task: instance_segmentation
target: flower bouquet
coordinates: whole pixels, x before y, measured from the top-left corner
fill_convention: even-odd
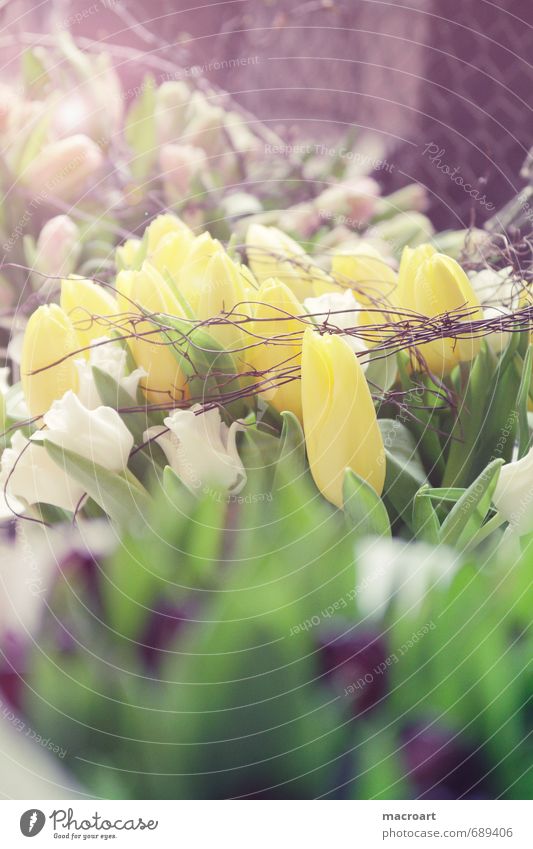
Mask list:
[[[531,245],[528,188],[484,228],[436,233],[426,213],[426,189],[415,183],[383,196],[377,177],[391,166],[376,141],[351,136],[332,147],[279,135],[197,74],[163,61],[128,89],[113,52],[81,51],[64,32],[47,47],[32,45],[23,56],[19,80],[2,87],[1,322],[5,367],[0,370],[0,653],[0,736],[34,744],[12,780],[23,787],[34,767],[40,778],[28,796],[175,799],[194,798],[529,798],[533,791],[530,710],[533,498]]]
[[[4,517],[17,517],[15,549],[23,560],[29,539],[74,524],[78,540],[59,552],[44,617],[33,625],[33,641],[9,644],[15,676],[12,699],[46,739],[61,741],[66,762],[81,785],[96,795],[125,798],[311,797],[514,796],[530,793],[530,752],[519,744],[530,725],[522,703],[530,683],[521,659],[529,653],[530,533],[533,529],[529,404],[532,396],[530,283],[511,244],[503,255],[494,236],[467,242],[459,261],[430,242],[404,247],[399,261],[362,238],[308,251],[283,230],[255,221],[225,246],[207,231],[196,236],[184,220],[167,212],[115,250],[116,272],[109,280],[70,275],[31,314],[18,345],[20,382],[4,379],[1,475]],[[21,687],[20,656],[30,688]]]

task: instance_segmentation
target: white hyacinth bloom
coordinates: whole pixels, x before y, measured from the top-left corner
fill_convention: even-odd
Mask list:
[[[163,420],[166,428],[154,427],[147,430],[144,435],[145,439],[155,439],[164,452],[169,464],[179,477],[194,492],[205,486],[211,485],[237,494],[246,483],[246,472],[237,450],[236,435],[245,428],[236,421],[229,427],[222,421],[218,410],[214,409],[202,412],[199,404],[188,410],[177,410]]]

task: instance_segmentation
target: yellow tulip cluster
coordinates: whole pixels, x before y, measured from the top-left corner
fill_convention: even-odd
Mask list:
[[[30,317],[24,339],[21,367],[23,388],[32,417],[42,416],[69,388],[76,392],[79,380],[74,358],[88,355],[90,344],[101,336],[123,335],[135,362],[146,373],[140,384],[151,404],[188,399],[188,385],[167,333],[150,321],[150,315],[166,315],[205,322],[232,311],[235,321],[210,321],[208,331],[225,349],[233,351],[243,371],[249,374],[253,390],[279,411],[292,411],[303,424],[311,474],[325,498],[341,508],[344,471],[350,467],[381,494],[385,475],[384,448],[369,387],[356,354],[341,336],[324,333],[314,326],[302,303],[305,298],[352,287],[360,307],[352,323],[378,326],[391,323],[395,314],[432,317],[467,309],[471,319],[480,316],[480,306],[465,273],[455,261],[426,245],[404,251],[398,273],[370,246],[364,245],[333,257],[330,275],[308,256],[299,245],[277,229],[251,225],[247,238],[248,269],[232,259],[220,242],[206,233],[197,236],[175,216],[163,215],[151,222],[142,240],[130,239],[117,253],[118,272],[115,292],[85,279],[72,277],[62,282],[60,305],[42,306]],[[458,362],[471,359],[477,349],[477,341],[467,335],[459,340],[442,338],[419,345],[418,352],[432,372],[446,373]]]

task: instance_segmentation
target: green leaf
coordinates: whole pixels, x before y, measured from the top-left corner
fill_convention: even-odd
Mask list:
[[[147,76],[144,81],[142,94],[137,99],[130,108],[127,115],[125,125],[125,134],[126,140],[136,156],[131,163],[131,170],[135,180],[142,180],[146,178],[156,161],[158,151],[155,120],[156,90],[155,81],[151,76]]]
[[[429,486],[419,493],[422,496],[432,498],[439,502],[450,502],[454,503],[462,497],[466,489],[462,487],[429,487]]]
[[[49,128],[50,120],[50,116],[47,112],[38,122],[25,143],[17,161],[15,170],[19,174],[23,174],[29,165],[38,155],[45,143]]]
[[[56,445],[44,437],[43,442],[49,455],[59,467],[64,469],[70,476],[84,487],[88,495],[117,523],[126,527],[143,525],[151,502],[149,495],[136,478],[127,470],[122,474],[110,471],[89,460]]]
[[[465,491],[463,495],[453,507],[441,528],[441,542],[459,547],[466,545],[480,528],[490,508],[492,496],[496,486],[503,460],[497,459],[491,462],[478,477]]]
[[[49,75],[44,63],[36,50],[32,48],[28,48],[23,52],[21,60],[21,73],[24,86],[30,96],[35,97],[42,92],[49,80]]]
[[[414,497],[421,486],[427,482],[425,473],[417,449],[417,445],[414,438],[407,428],[401,422],[391,419],[377,419],[383,438],[386,455],[386,475],[383,499],[391,505],[399,516],[408,526],[412,528],[412,505]]]
[[[343,484],[343,499],[345,516],[349,525],[361,535],[373,535],[391,537],[391,531],[389,518],[384,504],[371,485],[350,469],[346,469]]]
[[[291,411],[285,411],[281,413],[283,423],[280,441],[280,450],[278,464],[285,463],[290,464],[293,474],[297,476],[305,472],[307,468],[304,432],[298,419]]]
[[[423,486],[416,494],[413,503],[413,527],[416,538],[427,542],[433,545],[438,545],[440,541],[440,523],[436,512],[428,495],[429,487]]]
[[[520,384],[517,399],[518,427],[518,436],[519,440],[518,449],[518,460],[526,455],[530,446],[530,438],[528,416],[528,407],[530,388],[532,376],[532,350],[533,346],[529,345],[527,352],[522,364],[522,368]]]
[[[244,412],[243,402],[238,399],[232,402],[233,395],[239,393],[240,387],[239,373],[233,355],[229,352],[203,328],[195,326],[192,322],[172,316],[161,315],[153,317],[156,322],[172,330],[162,329],[163,335],[173,343],[169,347],[179,363],[181,369],[187,380],[191,396],[203,402],[210,400],[219,400],[235,419]]]
[[[132,434],[137,444],[143,441],[143,434],[149,425],[146,414],[141,412],[124,412],[139,405],[131,397],[108,373],[93,365],[92,371],[97,390],[103,405],[111,407],[119,412],[121,419]]]

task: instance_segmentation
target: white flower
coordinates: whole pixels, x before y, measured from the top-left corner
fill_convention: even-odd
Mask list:
[[[91,342],[89,359],[81,358],[74,361],[78,371],[79,386],[77,394],[85,408],[92,410],[102,404],[95,382],[92,368],[96,367],[110,376],[131,398],[135,404],[139,381],[147,375],[144,369],[138,368],[128,374],[128,357],[126,349],[117,341],[112,340],[107,337],[101,337]]]
[[[397,540],[369,539],[361,542],[358,547],[357,560],[356,599],[358,608],[363,615],[372,618],[382,618],[390,602],[394,598],[400,609],[399,613],[416,612],[420,607],[429,589],[437,585],[447,586],[460,565],[460,555],[451,549],[443,547],[436,548],[422,543],[410,544]]]
[[[236,447],[236,434],[245,428],[235,421],[229,428],[222,421],[218,410],[214,409],[203,412],[199,404],[188,410],[177,410],[164,420],[166,428],[154,427],[147,430],[144,435],[145,439],[155,439],[164,452],[169,464],[185,484],[193,491],[209,484],[237,494],[246,483],[246,473]]]
[[[518,537],[533,531],[533,449],[531,449],[522,459],[508,463],[501,468],[498,480],[492,500],[496,508],[509,523],[510,528]]]
[[[512,265],[499,270],[485,269],[472,275],[470,279],[473,287],[483,307],[483,315],[485,319],[493,319],[504,318],[519,308],[519,298],[521,286],[517,286]],[[500,355],[510,340],[510,332],[496,330],[486,336],[487,343],[495,355]]]
[[[115,409],[102,406],[92,410],[87,409],[70,389],[61,399],[54,401],[50,409],[42,418],[46,428],[32,435],[31,440],[45,440],[87,459],[111,471],[119,472],[126,469],[130,452],[133,446],[133,437]]]
[[[354,328],[358,324],[358,312],[354,311],[363,309],[356,299],[351,289],[347,289],[342,293],[332,292],[324,294],[318,297],[306,298],[303,303],[307,311],[312,315],[315,322],[319,324],[327,320],[329,324],[342,329]],[[368,351],[367,346],[363,340],[349,334],[342,334],[342,337],[356,354]],[[368,363],[358,357],[360,364],[364,371],[368,367]]]
[[[38,503],[50,504],[69,511],[73,512],[84,492],[84,488],[71,479],[49,456],[45,448],[34,441],[29,440],[19,431],[15,431],[11,441],[11,446],[4,450],[1,460],[0,484],[2,496],[0,511],[1,518],[12,518],[13,512],[20,513],[28,506]]]

